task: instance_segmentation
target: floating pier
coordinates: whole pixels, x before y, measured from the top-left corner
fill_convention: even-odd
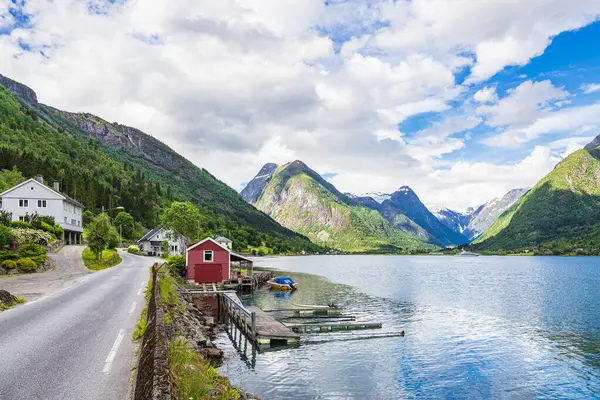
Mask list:
[[[251,306],[247,309],[256,314],[256,342],[263,345],[292,344],[298,342],[300,338],[298,334],[288,327],[276,319],[271,315],[256,307]]]
[[[287,327],[295,332],[308,332],[316,330],[321,331],[348,330],[363,329],[368,329],[381,328],[383,323],[375,322],[349,322],[347,323],[341,322],[337,323],[319,323],[297,324],[287,324],[286,327]]]

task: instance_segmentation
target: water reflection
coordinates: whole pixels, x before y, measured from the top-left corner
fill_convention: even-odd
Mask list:
[[[271,259],[263,264],[287,270],[293,279],[300,283],[300,290],[293,293],[273,293],[263,290],[242,298],[244,302],[264,308],[288,308],[293,304],[335,304],[344,307],[344,314],[356,315],[360,320],[384,322],[380,330],[303,335],[299,347],[257,354],[255,368],[240,360],[228,337],[219,337],[220,343],[229,347],[227,353],[229,357],[222,369],[236,383],[265,398],[361,398],[381,399],[413,397],[436,398],[594,398],[600,396],[600,331],[600,312],[595,305],[600,298],[597,290],[600,274],[596,267],[598,259],[553,259],[480,257],[476,260],[458,261],[441,257],[312,257]],[[384,335],[405,329],[406,337]],[[313,272],[323,277],[296,271]]]

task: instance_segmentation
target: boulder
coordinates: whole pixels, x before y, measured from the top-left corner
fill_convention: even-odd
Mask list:
[[[0,306],[5,305],[9,307],[15,304],[17,300],[17,298],[9,293],[9,292],[4,290],[0,290]]]

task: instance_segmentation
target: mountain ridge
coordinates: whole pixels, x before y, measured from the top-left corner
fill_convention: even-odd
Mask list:
[[[15,164],[27,175],[45,174],[46,178],[60,180],[64,192],[80,199],[90,210],[98,210],[103,206],[120,203],[135,214],[135,218],[150,226],[158,224],[158,212],[165,203],[174,200],[190,200],[200,207],[209,220],[225,224],[235,233],[242,226],[251,227],[265,234],[264,238],[272,244],[294,243],[299,252],[303,247],[308,250],[318,248],[301,235],[289,230],[244,201],[239,194],[204,169],[198,167],[155,138],[135,128],[108,122],[89,113],[73,113],[56,109],[38,102],[36,93],[31,88],[0,74],[0,111],[4,116],[0,149],[1,155],[0,168],[11,168]],[[104,163],[104,171],[93,162]],[[245,240],[240,236],[239,243]]]
[[[272,216],[283,225],[307,236],[317,243],[352,252],[365,252],[396,251],[420,248],[433,248],[433,246],[424,243],[412,235],[393,226],[377,211],[364,206],[355,196],[342,193],[299,159],[278,167],[271,175],[256,203],[257,208]],[[255,178],[247,186],[254,186],[261,182],[263,174],[259,171]]]

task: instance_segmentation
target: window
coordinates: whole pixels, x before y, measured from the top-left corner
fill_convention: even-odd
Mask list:
[[[67,221],[67,217],[64,217],[64,222],[66,225]]]
[[[38,200],[37,203],[38,208],[46,208],[47,206],[47,201],[45,200]]]
[[[77,223],[78,226],[81,226],[81,221],[78,220]]]
[[[33,191],[34,189],[33,185],[32,187],[31,185],[30,190]]]
[[[19,202],[19,207],[26,208],[28,208],[28,200],[26,199],[20,199]]]
[[[76,220],[75,219],[71,219],[71,225],[76,225]]]
[[[19,221],[25,221],[25,217],[23,216],[19,216]]]
[[[204,262],[213,262],[213,251],[211,250],[208,250],[204,251]]]
[[[63,207],[64,211],[67,211],[67,203],[63,203]]]

